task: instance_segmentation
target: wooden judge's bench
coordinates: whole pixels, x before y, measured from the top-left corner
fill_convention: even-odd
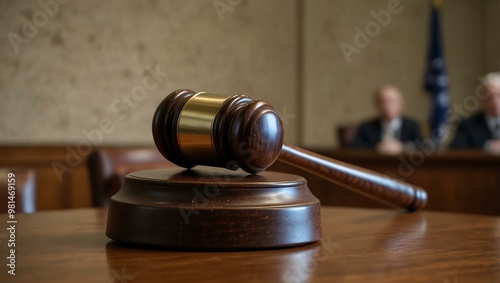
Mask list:
[[[427,210],[500,215],[500,156],[493,156],[480,151],[448,151],[429,155],[423,152],[418,152],[396,156],[383,156],[372,151],[346,150],[327,150],[310,148],[310,150],[332,158],[386,174],[421,187],[427,190],[429,198]],[[4,146],[0,149],[0,168],[22,168],[33,169],[36,174],[37,196],[37,210],[85,207],[91,206],[90,186],[86,157],[82,155],[80,160],[73,159],[73,166],[64,173],[63,178],[58,178],[53,166],[57,163],[67,166],[68,148],[63,146],[42,147]],[[309,187],[313,194],[320,199],[322,205],[380,208],[388,207],[310,174],[277,161],[269,170],[287,172],[300,175],[306,178]],[[128,150],[131,148],[111,148],[115,150]]]

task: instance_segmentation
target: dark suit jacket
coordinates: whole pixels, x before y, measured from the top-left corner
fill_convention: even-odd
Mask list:
[[[382,132],[381,119],[375,119],[362,124],[359,128],[355,137],[352,141],[349,146],[353,148],[369,148],[373,149],[381,140]],[[399,136],[399,140],[404,143],[409,142],[421,141],[423,140],[419,124],[413,120],[403,117]]]
[[[469,148],[482,149],[487,140],[492,139],[493,135],[488,127],[486,120],[485,113],[481,112],[469,118],[465,119],[461,121],[457,129],[455,138],[450,145],[450,148],[459,149]]]

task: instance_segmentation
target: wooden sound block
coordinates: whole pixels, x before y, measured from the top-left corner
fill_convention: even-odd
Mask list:
[[[129,244],[158,246],[185,249],[255,249],[283,247],[300,245],[321,240],[320,202],[308,189],[305,179],[296,175],[273,172],[264,172],[258,175],[250,175],[242,171],[231,171],[224,169],[201,167],[189,170],[181,169],[160,169],[132,172],[125,177],[125,182],[120,191],[111,198],[106,233],[108,237],[118,242]]]

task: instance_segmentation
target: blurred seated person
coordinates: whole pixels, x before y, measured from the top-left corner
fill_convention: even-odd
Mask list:
[[[495,73],[490,73],[483,77],[484,88],[480,99],[482,108],[481,112],[461,121],[457,129],[455,138],[450,145],[450,148],[457,149],[483,149],[491,153],[500,154],[500,72]]]
[[[403,98],[399,89],[393,86],[384,86],[375,93],[375,103],[379,113],[379,117],[364,123],[360,126],[356,135],[350,144],[350,148],[369,149],[374,149],[378,152],[384,154],[399,154],[406,150],[413,150],[415,147],[414,141],[422,141],[422,136],[419,124],[411,119],[402,116],[402,112],[404,107],[404,103]]]

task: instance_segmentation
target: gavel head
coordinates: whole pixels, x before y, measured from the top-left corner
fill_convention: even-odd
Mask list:
[[[283,143],[283,125],[275,109],[265,101],[255,101],[248,97],[243,95],[224,96],[202,92],[197,93],[187,89],[181,89],[171,93],[160,103],[154,115],[152,128],[155,144],[163,156],[177,165],[187,168],[191,168],[197,165],[203,165],[223,167],[233,170],[241,168],[247,172],[254,174],[264,170],[274,163],[280,154]]]

